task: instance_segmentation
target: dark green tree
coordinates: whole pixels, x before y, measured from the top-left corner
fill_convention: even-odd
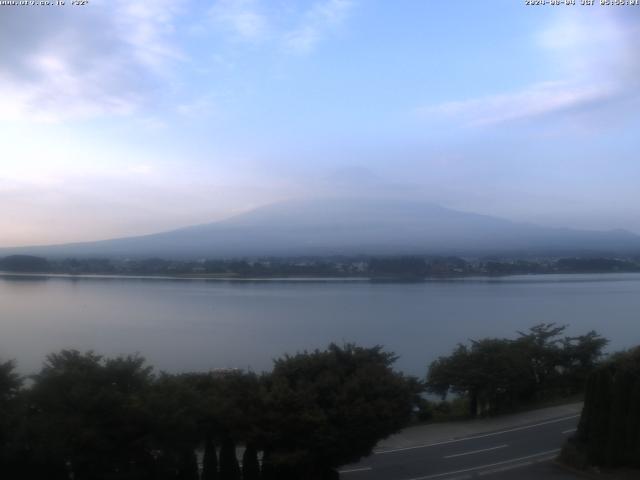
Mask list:
[[[417,257],[385,257],[381,258],[374,258],[369,261],[369,271],[373,277],[403,278],[412,279],[424,278],[428,272],[427,264],[424,259]]]
[[[202,435],[199,423],[201,416],[201,399],[199,394],[193,387],[190,377],[186,375],[172,375],[163,372],[152,385],[144,403],[145,411],[153,415],[149,425],[147,448],[155,453],[155,470],[160,472],[161,478],[171,478],[183,470],[183,466],[187,465],[185,457],[188,452],[193,452],[202,441]]]
[[[28,397],[30,414],[29,419],[32,442],[32,454],[35,464],[42,463],[53,469],[55,465],[68,465],[76,479],[98,479],[108,476],[115,479],[119,475],[141,474],[148,460],[148,453],[145,447],[148,415],[143,406],[143,400],[151,379],[151,370],[140,357],[125,357],[107,360],[91,352],[83,353],[71,350],[64,350],[58,353],[49,355],[40,373],[34,376],[34,382]]]
[[[276,478],[305,478],[311,480],[324,477],[329,471],[368,455],[379,440],[401,429],[410,420],[420,384],[393,371],[391,367],[396,358],[392,353],[384,352],[381,347],[363,348],[348,344],[342,347],[332,344],[327,350],[301,353],[276,360],[272,374],[265,379],[266,401],[264,430],[269,462],[277,472]]]
[[[264,401],[258,376],[252,373],[239,370],[215,372],[209,375],[208,387],[203,390],[203,395],[205,414],[221,441],[230,439],[236,442],[244,441],[254,443],[261,433],[259,424],[264,410]]]
[[[588,464],[600,466],[627,466],[640,467],[640,346],[632,350],[615,355],[592,373],[587,382],[584,407],[576,436],[570,440],[569,447],[582,452],[586,457]]]
[[[218,480],[218,464],[216,448],[210,433],[205,438],[203,461],[202,480]]]
[[[558,326],[554,323],[542,323],[532,327],[526,332],[518,332],[520,336],[517,340],[518,349],[526,356],[529,367],[528,374],[533,384],[535,394],[540,398],[546,392],[558,387],[558,380],[561,373],[558,367],[562,366],[566,360],[563,354],[562,345],[562,340],[559,336],[567,329],[566,325]]]
[[[560,338],[566,327],[550,323],[536,325],[527,332],[520,332],[517,339],[492,339],[472,340],[469,346],[460,343],[449,356],[440,357],[430,365],[427,377],[428,390],[445,398],[450,392],[468,399],[471,417],[481,413],[495,413],[515,408],[520,404],[546,398],[554,398],[582,391],[588,374],[595,368],[607,341],[593,331],[583,336]]]
[[[470,416],[476,416],[478,408],[478,401],[479,391],[482,387],[483,378],[478,378],[470,372],[470,368],[473,367],[473,359],[470,349],[465,345],[459,344],[449,356],[442,356],[432,362],[429,367],[427,377],[427,387],[429,392],[441,396],[444,400],[450,392],[455,394],[468,396],[470,405]]]
[[[17,429],[21,427],[17,420],[21,407],[19,395],[23,380],[15,371],[15,364],[12,360],[0,364],[0,466],[5,472],[5,474],[13,468],[21,468],[21,462],[16,458],[18,454],[18,440]]]
[[[263,452],[262,462],[261,467],[261,480],[277,480],[274,464],[273,463],[271,451],[267,447]]]
[[[243,480],[260,480],[260,468],[258,460],[256,447],[252,444],[248,444],[245,449],[243,454],[242,469],[242,476]]]
[[[13,272],[47,272],[50,268],[48,261],[44,258],[28,255],[12,255],[0,259],[0,270],[3,270]]]
[[[640,408],[637,407],[640,405],[640,378],[636,378],[634,382],[634,387],[629,402],[631,407],[626,422],[625,440],[628,447],[625,449],[626,453],[623,460],[623,464],[640,467]]]
[[[561,342],[563,359],[562,364],[563,370],[562,374],[564,387],[567,389],[567,393],[571,394],[584,391],[587,379],[589,375],[597,366],[603,355],[603,351],[609,341],[602,337],[595,331],[591,331],[586,334],[574,337],[565,337]]]
[[[431,364],[427,378],[427,385],[431,392],[445,397],[449,392],[469,398],[469,414],[474,416],[482,412],[495,412],[513,408],[528,392],[529,386],[526,375],[527,371],[526,359],[513,341],[502,339],[486,339],[472,342],[470,348],[460,344],[449,357],[442,357]]]
[[[227,438],[222,442],[220,454],[220,474],[219,478],[222,480],[239,480],[241,477],[241,473],[236,454],[236,444],[229,438]]]
[[[0,405],[5,406],[17,395],[22,385],[23,381],[19,374],[16,373],[15,368],[15,361],[7,361],[0,364]]]
[[[193,450],[186,450],[180,453],[180,463],[179,463],[177,479],[180,480],[199,480],[198,468],[196,455]]]

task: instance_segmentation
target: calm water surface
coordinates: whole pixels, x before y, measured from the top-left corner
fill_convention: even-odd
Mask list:
[[[555,322],[570,325],[569,334],[580,334],[595,329],[611,340],[610,350],[640,344],[640,274],[608,274],[604,275],[547,275],[403,283],[268,281],[247,282],[129,279],[32,277],[0,276],[0,359],[16,358],[23,373],[36,372],[47,353],[63,348],[91,349],[109,355],[139,352],[158,368],[173,372],[224,367],[250,368],[256,371],[269,370],[273,358],[287,352],[326,346],[330,341],[343,342],[351,341],[368,346],[380,344],[400,355],[397,367],[409,373],[423,375],[429,362],[439,355],[446,354],[459,342],[486,336],[509,336],[540,322]]]

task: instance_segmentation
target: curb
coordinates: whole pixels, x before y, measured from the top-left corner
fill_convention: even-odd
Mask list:
[[[586,470],[581,470],[570,466],[564,463],[557,459],[552,462],[555,466],[563,470],[580,476],[592,480],[602,480],[604,478],[594,473],[590,472]]]

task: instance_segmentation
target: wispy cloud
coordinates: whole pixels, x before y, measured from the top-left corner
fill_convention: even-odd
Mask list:
[[[298,26],[284,35],[284,44],[289,50],[299,53],[307,53],[312,50],[327,33],[332,29],[340,25],[348,16],[353,6],[353,2],[349,0],[329,0],[316,3],[306,12]]]
[[[209,17],[216,26],[231,34],[238,39],[248,41],[256,41],[263,40],[267,35],[270,29],[269,20],[267,16],[261,9],[259,3],[255,0],[220,0],[213,5],[209,12]]]
[[[637,95],[637,87],[640,83],[640,61],[630,40],[638,33],[638,26],[634,23],[629,23],[619,15],[598,11],[596,15],[582,15],[568,14],[559,16],[545,28],[535,34],[533,40],[547,60],[555,73],[555,79],[528,85],[508,92],[500,92],[479,97],[424,106],[418,109],[419,114],[431,118],[448,118],[468,126],[488,126],[516,120],[525,120],[549,115],[588,111],[592,107],[601,106],[624,97]]]
[[[148,101],[163,77],[167,75],[171,64],[183,57],[171,40],[174,18],[179,11],[174,2],[166,0],[143,3],[118,0],[114,2],[94,2],[90,9],[83,10],[81,20],[77,9],[63,7],[43,13],[40,9],[6,9],[0,17],[0,43],[13,46],[3,56],[3,68],[0,74],[0,120],[14,120],[19,119],[54,122],[88,118],[106,115],[127,115],[136,111]],[[24,31],[32,32],[27,38]]]
[[[209,17],[215,27],[229,35],[234,40],[246,41],[252,43],[264,43],[273,47],[282,46],[285,51],[293,53],[309,53],[334,29],[345,21],[354,5],[353,0],[318,0],[305,9],[278,9],[272,5],[267,9],[268,3],[257,0],[218,0],[209,11]]]
[[[176,108],[177,113],[186,117],[195,118],[200,118],[209,116],[216,112],[216,103],[213,96],[210,94],[206,94],[184,103],[179,104]]]
[[[439,105],[420,109],[420,113],[424,115],[442,115],[459,119],[469,126],[486,126],[510,121],[530,118],[582,108],[599,103],[615,96],[617,90],[611,85],[577,85],[566,82],[545,82],[531,85],[521,90],[462,101],[447,102]]]

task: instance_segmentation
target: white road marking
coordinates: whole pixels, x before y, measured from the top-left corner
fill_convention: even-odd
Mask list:
[[[393,453],[397,452],[430,447],[435,446],[461,442],[494,436],[512,432],[524,430],[546,425],[560,422],[580,417],[578,413],[577,415],[569,416],[557,419],[547,421],[536,424],[513,428],[497,432],[495,432],[458,439],[453,439],[445,441],[428,444],[399,448],[372,452],[375,455]]]
[[[490,468],[515,462],[521,462],[529,459],[546,455],[551,455],[560,452],[560,449],[556,449],[526,456],[503,461],[485,465],[478,466],[460,470],[418,477],[414,477],[406,480],[428,480],[447,476]]]
[[[495,450],[505,448],[509,446],[506,444],[502,445],[488,448],[471,451],[467,452],[461,453],[445,456],[443,458],[447,459],[479,453]]]
[[[524,467],[529,466],[535,464],[531,460],[526,462],[518,463],[510,465],[500,467],[489,470],[485,470],[478,473],[479,476],[483,476],[490,475]]]
[[[576,429],[578,428],[572,428],[574,429],[570,429],[560,432],[563,434],[567,434],[572,433],[578,430]]]
[[[362,467],[360,468],[356,468],[343,470],[339,470],[339,473],[342,474],[353,473],[365,471],[371,471],[372,469],[372,467]]]

